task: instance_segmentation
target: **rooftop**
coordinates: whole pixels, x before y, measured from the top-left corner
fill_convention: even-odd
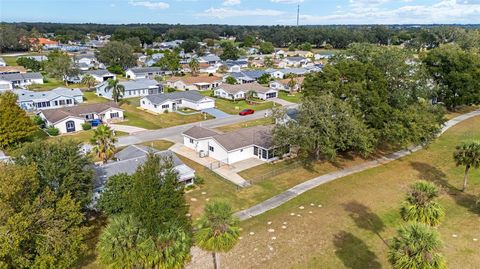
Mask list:
[[[179,92],[165,93],[149,95],[144,97],[154,104],[161,104],[168,100],[180,100],[178,99],[188,100],[193,102],[197,102],[204,99],[209,97],[207,97],[195,91],[181,91],[183,92]]]
[[[112,102],[106,103],[98,103],[94,104],[82,105],[52,109],[48,109],[41,112],[50,123],[55,123],[66,118],[71,117],[81,117],[86,114],[94,113],[98,114],[107,110],[111,108],[115,108],[119,110],[122,110],[118,105]]]

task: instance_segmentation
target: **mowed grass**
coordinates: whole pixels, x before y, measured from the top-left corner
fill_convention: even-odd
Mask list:
[[[446,217],[438,229],[444,244],[441,251],[447,260],[449,268],[477,268],[480,263],[479,241],[474,241],[474,237],[480,240],[478,194],[480,190],[480,170],[471,171],[470,176],[469,187],[465,193],[460,192],[464,167],[456,167],[452,159],[452,153],[456,145],[464,140],[480,139],[480,116],[466,121],[452,128],[426,149],[391,163],[334,181],[318,187],[300,196],[277,208],[255,218],[242,222],[243,238],[231,252],[225,255],[222,260],[226,268],[390,268],[387,259],[388,249],[386,243],[395,233],[396,229],[403,223],[398,213],[400,204],[409,186],[414,182],[421,179],[436,183],[441,189],[440,202],[446,211]],[[288,176],[292,181],[301,176],[297,171],[291,170]],[[266,231],[274,228],[274,233]],[[256,234],[249,235],[250,231]]]
[[[85,131],[79,131],[74,133],[68,134],[64,134],[56,136],[51,137],[47,136],[47,139],[50,140],[70,139],[75,140],[79,142],[85,143],[89,143],[92,138],[94,133],[93,129]],[[116,138],[117,137],[128,135],[128,133],[123,132],[119,131],[115,131]]]
[[[88,104],[98,103],[102,103],[108,102],[112,101],[105,98],[97,96],[94,91],[85,91],[83,92],[84,96],[84,102]]]
[[[268,118],[263,118],[244,122],[236,123],[229,125],[219,127],[215,128],[217,130],[223,132],[229,132],[244,128],[252,127],[262,125],[269,125],[274,124],[274,119],[271,117],[266,117]]]
[[[233,101],[217,98],[211,97],[215,99],[215,104],[216,108],[221,110],[226,113],[231,114],[237,114],[241,111],[245,109],[252,109],[256,111],[264,110],[273,108],[275,106],[280,106],[280,105],[270,101],[266,102],[254,103],[250,104],[243,100]],[[212,97],[212,91],[201,91],[200,93],[206,96]]]
[[[170,141],[164,140],[154,140],[156,141],[152,141],[141,143],[140,145],[148,146],[161,151],[169,149],[170,147],[174,145],[174,143]]]
[[[181,115],[177,113],[172,112],[159,115],[155,115],[141,110],[136,108],[135,104],[126,103],[121,105],[121,108],[125,110],[124,114],[126,121],[118,123],[117,124],[134,126],[143,128],[148,129],[157,129],[196,122],[205,120],[202,114],[185,115]],[[207,119],[211,119],[211,116],[207,116]]]
[[[296,103],[300,103],[301,101],[302,94],[299,92],[297,92],[292,95],[291,95],[287,92],[283,91],[279,91],[279,98],[289,102]]]

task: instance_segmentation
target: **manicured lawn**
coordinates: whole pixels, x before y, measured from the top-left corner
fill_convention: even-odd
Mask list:
[[[121,105],[121,108],[125,110],[124,116],[125,114],[126,121],[117,124],[119,124],[135,126],[147,129],[157,129],[180,125],[189,123],[203,121],[205,117],[201,114],[185,115],[181,115],[177,113],[165,113],[160,115],[156,115],[137,109],[135,105],[126,103],[126,104]],[[213,118],[211,116],[207,116],[207,119]]]
[[[440,202],[446,211],[446,216],[438,230],[444,243],[441,252],[445,255],[449,268],[477,268],[480,263],[479,246],[480,235],[478,227],[480,210],[477,203],[480,186],[480,169],[470,172],[469,187],[465,193],[458,191],[462,184],[463,167],[456,167],[452,159],[452,153],[459,142],[465,140],[480,139],[480,117],[462,123],[448,131],[428,148],[391,163],[331,182],[316,188],[271,211],[242,223],[243,238],[234,250],[223,257],[224,266],[228,268],[390,268],[386,258],[388,249],[384,242],[393,236],[398,226],[402,224],[398,211],[409,185],[420,179],[434,182],[442,189]],[[290,170],[289,175],[291,181],[302,175],[295,170]],[[266,231],[274,228],[274,233]],[[271,221],[271,225],[266,224]]]
[[[86,87],[82,84],[70,84],[66,85],[63,81],[52,78],[50,78],[46,76],[44,76],[44,84],[33,84],[28,86],[29,91],[30,90],[39,91],[45,91],[53,89],[58,87],[71,88],[82,88]]]
[[[161,151],[169,149],[174,143],[170,141],[164,140],[157,140],[153,141],[147,142],[141,144],[141,145],[148,146]]]
[[[77,141],[86,143],[90,142],[90,141],[93,136],[93,129],[86,131],[81,131],[71,134],[65,134],[57,136],[51,137],[47,137],[48,140],[52,140],[67,139],[72,139]],[[117,137],[128,135],[127,133],[119,131],[115,131]]]
[[[111,101],[107,99],[102,97],[97,96],[94,91],[84,91],[84,102],[89,103],[87,104],[98,103],[110,102]]]
[[[17,56],[0,56],[2,58],[3,58],[7,66],[18,66],[18,64],[16,62]]]
[[[294,93],[294,95],[289,95],[289,93],[284,91],[279,91],[279,98],[285,100],[289,102],[296,103],[300,103],[301,101],[302,94],[297,92],[298,93]]]
[[[252,109],[256,111],[264,110],[266,109],[270,109],[275,106],[275,105],[280,106],[279,104],[275,104],[274,102],[265,102],[254,104],[248,104],[246,101],[242,100],[237,101],[233,101],[217,98],[212,97],[211,95],[212,91],[201,91],[200,93],[203,95],[211,97],[215,99],[215,103],[216,107],[217,108],[229,114],[238,114],[241,110],[248,109]]]
[[[274,124],[274,119],[271,117],[266,117],[268,118],[263,118],[244,122],[223,126],[214,129],[221,131],[222,132],[229,132],[244,128],[252,127],[260,125],[269,125]]]

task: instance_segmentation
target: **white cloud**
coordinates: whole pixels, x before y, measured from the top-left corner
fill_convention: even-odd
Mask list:
[[[170,7],[170,5],[169,4],[164,2],[150,1],[130,1],[129,4],[133,6],[142,6],[151,9],[166,9]]]
[[[241,4],[241,0],[225,0],[223,3],[224,6],[232,6]]]
[[[304,0],[269,0],[274,3],[289,4],[294,4],[303,3]]]
[[[265,9],[242,10],[227,8],[211,8],[206,10],[200,15],[202,16],[211,17],[221,19],[232,17],[236,17],[257,16],[279,16],[284,14],[285,12],[277,10]]]

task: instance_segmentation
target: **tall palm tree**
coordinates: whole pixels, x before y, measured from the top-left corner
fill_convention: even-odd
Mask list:
[[[88,89],[90,89],[96,84],[96,80],[92,75],[88,74],[87,74],[85,75],[84,75],[81,81],[82,84],[86,85]]]
[[[432,226],[437,226],[445,214],[443,209],[440,204],[433,200],[438,197],[438,188],[432,183],[424,181],[419,181],[412,185],[405,200],[402,204],[400,211],[402,218],[406,221],[414,221],[423,223]]]
[[[101,125],[94,130],[94,134],[91,140],[91,144],[95,146],[94,147],[95,152],[100,159],[105,163],[107,162],[110,157],[114,154],[115,150],[115,143],[117,140],[111,128],[105,125]]]
[[[289,93],[291,95],[293,95],[294,89],[297,83],[294,77],[295,76],[291,76],[289,82],[288,81]]]
[[[115,102],[118,103],[118,102],[123,96],[125,91],[125,87],[123,85],[119,84],[119,80],[108,79],[107,83],[108,83],[107,87],[106,88],[107,91],[112,91],[112,97]]]
[[[197,225],[198,230],[196,231],[195,238],[197,245],[204,250],[212,252],[215,269],[220,269],[220,257],[218,256],[218,252],[228,252],[235,246],[239,239],[240,233],[238,225],[240,220],[233,215],[231,208],[228,204],[222,202],[208,203],[204,210],[204,215],[198,220]]]
[[[189,63],[189,67],[191,71],[193,76],[196,76],[198,74],[200,66],[199,61],[195,58],[193,58]]]
[[[470,142],[468,143],[463,143],[457,146],[453,156],[457,166],[461,165],[465,166],[464,177],[464,182],[462,191],[466,190],[468,179],[468,173],[471,167],[477,169],[480,165],[480,142]]]
[[[398,235],[392,239],[388,255],[388,260],[394,269],[402,269],[406,268],[411,269],[442,269],[446,268],[446,262],[442,255],[438,253],[442,243],[436,230],[422,223],[411,223],[398,229]]]

